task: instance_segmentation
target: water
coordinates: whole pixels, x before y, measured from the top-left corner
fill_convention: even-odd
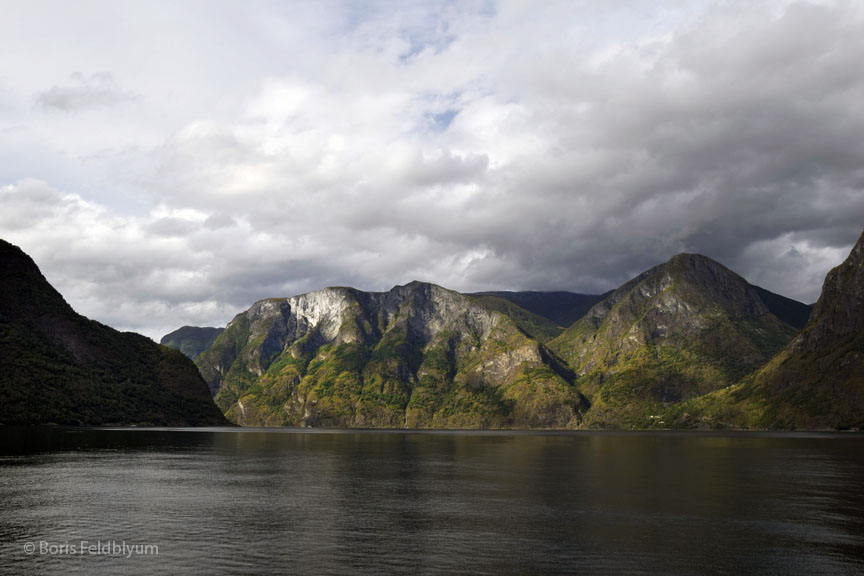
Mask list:
[[[0,429],[0,574],[258,574],[735,574],[864,574],[864,436],[848,434],[564,433],[429,433],[211,429],[207,430],[9,429]],[[82,539],[105,554],[78,552]],[[124,542],[139,553],[110,552]]]

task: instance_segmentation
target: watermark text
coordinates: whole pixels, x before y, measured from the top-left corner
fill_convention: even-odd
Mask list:
[[[26,542],[23,546],[24,552],[29,555],[52,556],[110,556],[126,558],[141,555],[159,555],[158,544],[146,544],[113,540],[103,540],[91,541],[85,540],[56,542],[40,541]]]

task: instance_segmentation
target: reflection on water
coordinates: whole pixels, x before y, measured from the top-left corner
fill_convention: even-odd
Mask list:
[[[0,429],[0,564],[15,574],[407,574],[864,574],[864,500],[859,485],[864,473],[864,438],[853,435],[722,435],[677,433],[603,434],[335,432],[276,430],[94,430]],[[82,540],[158,546],[158,555],[25,554],[25,543],[78,544]]]

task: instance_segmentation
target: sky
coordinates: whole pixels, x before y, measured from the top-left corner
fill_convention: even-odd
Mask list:
[[[826,271],[844,260],[864,225],[864,4],[852,1],[457,1],[88,1],[0,0],[0,237],[23,248],[76,311],[119,329],[137,331],[156,339],[182,325],[222,326],[259,298],[289,296],[337,284],[378,291],[419,279],[457,290],[563,290],[599,294],[682,251],[706,254],[762,287],[808,303],[817,300]]]

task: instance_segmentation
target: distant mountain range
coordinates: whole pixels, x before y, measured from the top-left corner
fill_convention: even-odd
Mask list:
[[[229,420],[240,425],[393,428],[774,428],[839,429],[864,427],[864,234],[846,261],[828,274],[819,301],[812,307],[756,287],[715,261],[697,254],[680,254],[602,296],[557,292],[493,292],[462,294],[432,284],[415,282],[378,293],[339,286],[288,298],[265,298],[234,318],[224,329],[184,327],[166,336],[161,347],[138,335],[118,332],[74,313],[23,252],[4,242],[0,252],[0,423],[137,424],[212,424]]]
[[[487,297],[494,297],[506,300],[532,313],[547,319],[562,327],[568,327],[586,314],[591,307],[609,294],[593,295],[561,291],[544,292],[540,291],[494,291],[490,292],[468,293],[468,295],[480,298]]]
[[[195,359],[202,351],[209,347],[224,330],[224,328],[184,326],[162,337],[159,344],[178,350],[191,359]]]
[[[545,319],[550,321],[561,328],[556,336],[580,319],[596,304],[611,295],[614,291],[598,295],[583,294],[563,291],[493,291],[470,293],[466,295],[481,299],[490,306],[500,308],[503,312],[516,310],[503,304],[496,304],[496,300],[504,300]],[[785,323],[799,330],[805,326],[813,307],[756,286],[752,287],[767,308]]]
[[[0,424],[137,425],[220,425],[228,423],[212,401],[206,385],[192,362],[180,353],[158,345],[142,335],[120,332],[76,314],[57,291],[46,281],[33,261],[17,247],[0,240],[0,397]]]

